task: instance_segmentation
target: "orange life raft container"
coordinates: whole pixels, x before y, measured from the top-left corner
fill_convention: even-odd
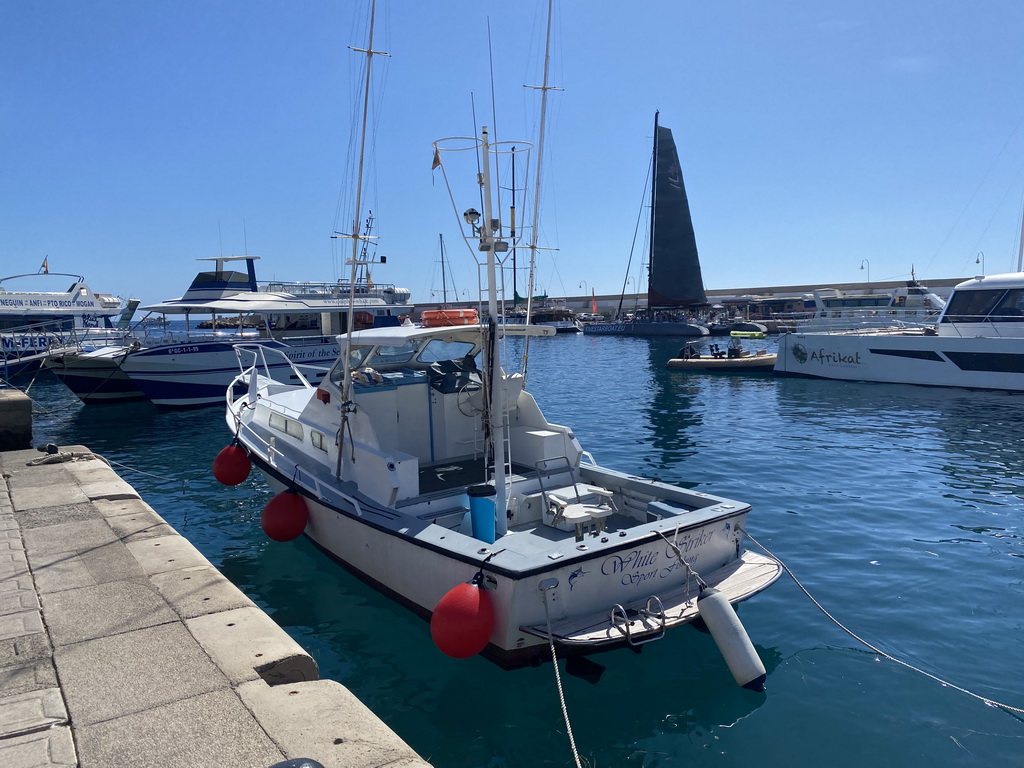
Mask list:
[[[421,323],[423,327],[438,327],[451,326],[474,325],[479,322],[478,310],[470,308],[471,309],[458,309],[424,310],[421,315]]]

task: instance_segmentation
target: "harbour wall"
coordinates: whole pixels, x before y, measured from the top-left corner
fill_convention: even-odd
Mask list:
[[[306,757],[328,768],[430,768],[411,748],[338,682],[319,679],[316,661],[139,496],[134,489],[85,446],[69,446],[50,453],[22,449],[0,453],[0,755],[3,768],[38,766],[209,768],[267,767]]]

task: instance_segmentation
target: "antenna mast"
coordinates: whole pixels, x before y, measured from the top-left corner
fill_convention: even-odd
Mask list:
[[[548,12],[547,17],[543,82],[541,86],[525,86],[539,89],[542,93],[536,168],[535,174],[534,205],[530,246],[530,264],[526,305],[526,324],[530,323],[535,280],[536,257],[538,238],[540,205],[541,201],[540,192],[544,151],[544,142],[546,123],[547,100],[548,90],[559,90],[549,85],[550,51],[553,0],[548,0]],[[523,366],[522,374],[525,382],[527,371],[530,336],[526,335],[524,339]]]

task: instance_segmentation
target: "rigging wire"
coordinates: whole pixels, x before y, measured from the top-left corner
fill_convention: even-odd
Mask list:
[[[797,578],[786,564],[741,527],[737,526],[739,530],[757,546],[767,554],[778,562],[798,587],[824,615],[843,631],[873,652],[893,662],[929,678],[944,686],[951,688],[979,700],[989,706],[1000,709],[1016,717],[1024,715],[1024,709],[1002,703],[976,693],[947,681],[933,674],[919,668],[882,650],[868,641],[862,638],[843,624],[830,613],[811,594]]]

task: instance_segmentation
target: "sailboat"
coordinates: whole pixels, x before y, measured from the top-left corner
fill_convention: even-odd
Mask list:
[[[227,392],[227,424],[234,439],[217,457],[213,473],[225,484],[241,482],[254,464],[276,493],[261,515],[264,531],[273,539],[286,542],[303,534],[346,569],[428,621],[437,649],[454,659],[481,656],[509,669],[624,647],[637,647],[665,636],[668,630],[702,617],[714,633],[719,618],[738,628],[731,605],[754,596],[780,577],[779,562],[743,548],[749,504],[604,468],[581,445],[572,428],[550,422],[505,358],[507,340],[554,335],[552,327],[499,322],[500,255],[508,253],[512,238],[492,197],[493,166],[508,153],[507,142],[493,143],[485,126],[477,139],[444,139],[434,143],[434,168],[442,167],[440,153],[474,147],[479,161],[466,168],[467,196],[484,211],[467,208],[459,225],[478,265],[486,322],[444,327],[404,326],[353,331],[339,337],[340,357],[318,386],[306,382],[296,368],[297,384],[283,385],[266,374],[276,350],[240,344],[235,349],[248,364]],[[765,669],[739,626],[745,645],[720,631],[716,636],[737,682],[759,690]]]
[[[708,328],[687,319],[687,311],[708,305],[704,287],[694,231],[677,151],[671,130],[659,124],[659,116],[656,112],[652,164],[652,191],[648,264],[648,304],[645,310],[624,315],[621,300],[616,319],[609,323],[592,323],[583,327],[586,334],[645,336],[677,336],[694,337],[708,335]]]

